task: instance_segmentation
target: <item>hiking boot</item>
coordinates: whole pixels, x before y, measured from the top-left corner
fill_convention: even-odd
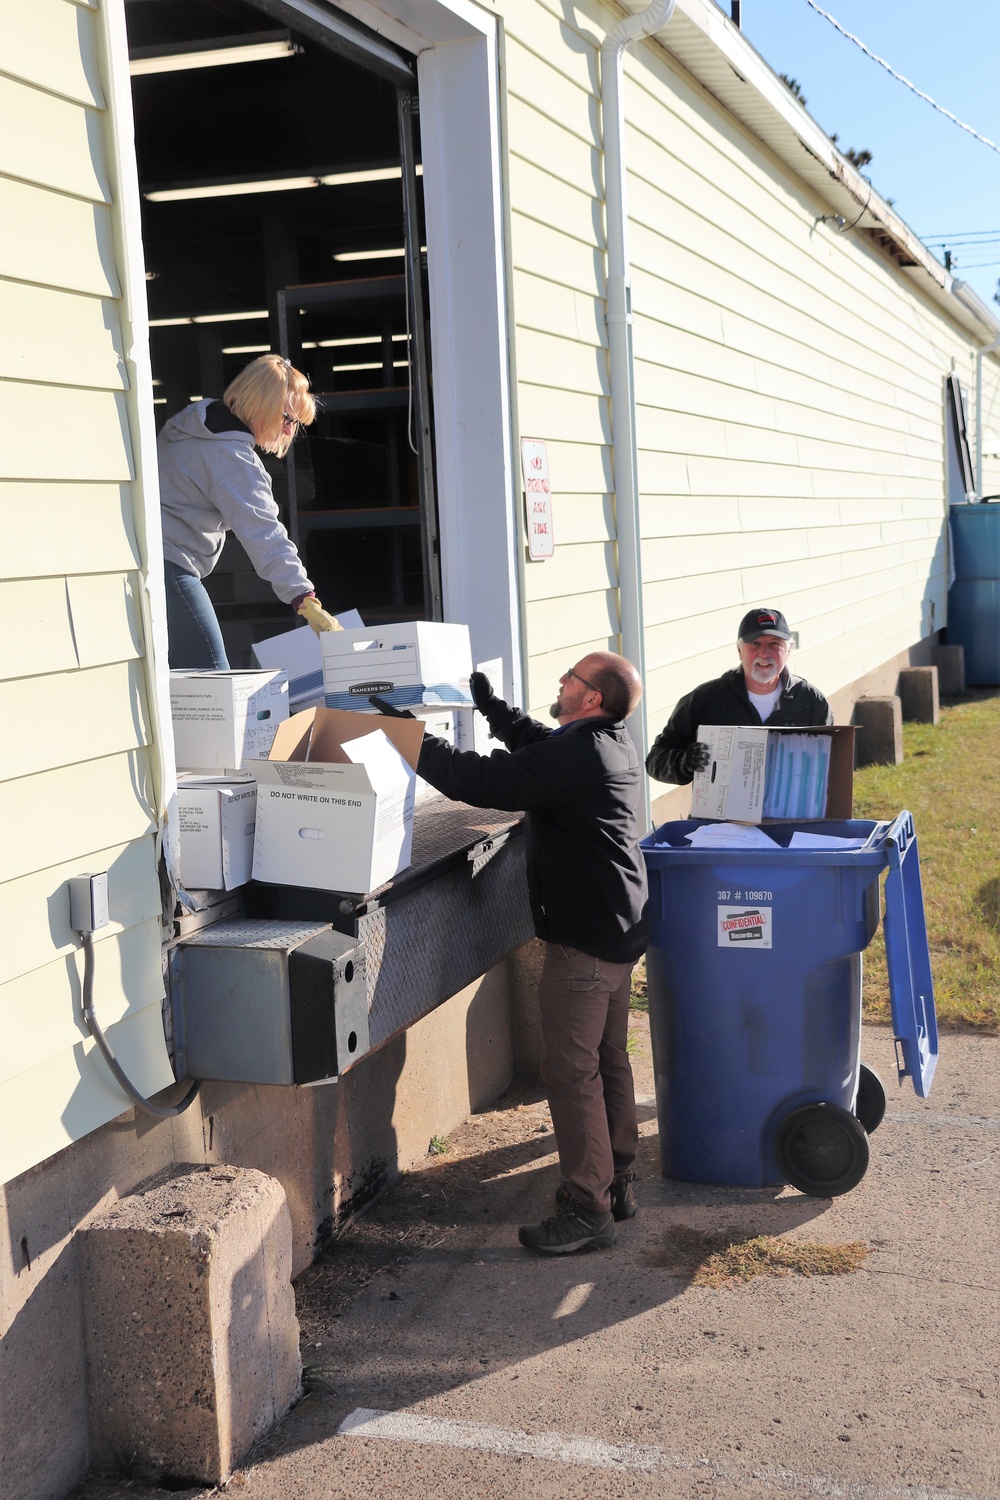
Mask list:
[[[615,1244],[617,1236],[612,1215],[589,1211],[577,1203],[567,1189],[565,1198],[557,1204],[556,1214],[536,1226],[520,1226],[518,1233],[519,1242],[525,1247],[547,1255],[567,1254],[589,1248],[609,1248]]]
[[[635,1178],[635,1172],[628,1172],[617,1175],[613,1180],[610,1187],[611,1201],[611,1210],[614,1220],[620,1222],[636,1215],[638,1206],[632,1185]]]
[[[637,1213],[637,1203],[632,1185],[636,1174],[632,1172],[618,1174],[610,1184],[611,1212],[616,1223],[632,1217]],[[569,1185],[563,1181],[557,1191],[555,1197],[557,1209],[564,1203],[575,1204]]]

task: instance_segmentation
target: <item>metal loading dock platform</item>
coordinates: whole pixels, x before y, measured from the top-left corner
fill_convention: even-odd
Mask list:
[[[360,894],[252,882],[243,889],[242,912],[248,918],[329,923],[338,931],[361,942],[366,950],[370,1051],[381,1046],[489,970],[534,935],[527,894],[522,814],[470,807],[435,796],[417,805],[414,816],[412,858],[409,867],[372,893]]]

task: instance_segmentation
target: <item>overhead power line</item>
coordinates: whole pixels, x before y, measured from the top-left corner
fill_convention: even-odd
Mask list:
[[[982,143],[1000,154],[1000,146],[957,118],[954,114],[939,104],[910,81],[891,67],[889,63],[873,52],[855,35],[847,30],[832,16],[812,0],[806,0],[811,8],[833,25],[841,34],[854,43],[869,57],[878,63],[896,79],[950,120]]]
[[[926,243],[962,243],[970,245],[992,243],[1000,240],[1000,231],[985,230],[981,231],[957,232],[952,233],[944,232],[927,233],[920,236]]]

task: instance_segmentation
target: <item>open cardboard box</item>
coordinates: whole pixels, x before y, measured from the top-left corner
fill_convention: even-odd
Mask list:
[[[786,734],[827,736],[831,741],[826,800],[822,818],[844,820],[852,818],[855,726],[699,726],[698,739],[709,746],[711,757],[708,768],[693,777],[692,817],[751,823],[794,820],[763,818],[763,805],[768,746],[772,736]]]
[[[424,732],[423,722],[318,707],[297,714],[278,727],[268,758],[253,768],[258,790],[253,876],[259,881],[365,894],[375,889],[410,864],[417,761]]]

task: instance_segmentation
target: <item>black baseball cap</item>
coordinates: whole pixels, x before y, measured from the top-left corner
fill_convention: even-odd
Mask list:
[[[764,635],[776,637],[783,640],[791,640],[792,636],[784,616],[781,612],[774,609],[761,608],[749,611],[741,621],[738,634],[740,640],[750,642]]]

